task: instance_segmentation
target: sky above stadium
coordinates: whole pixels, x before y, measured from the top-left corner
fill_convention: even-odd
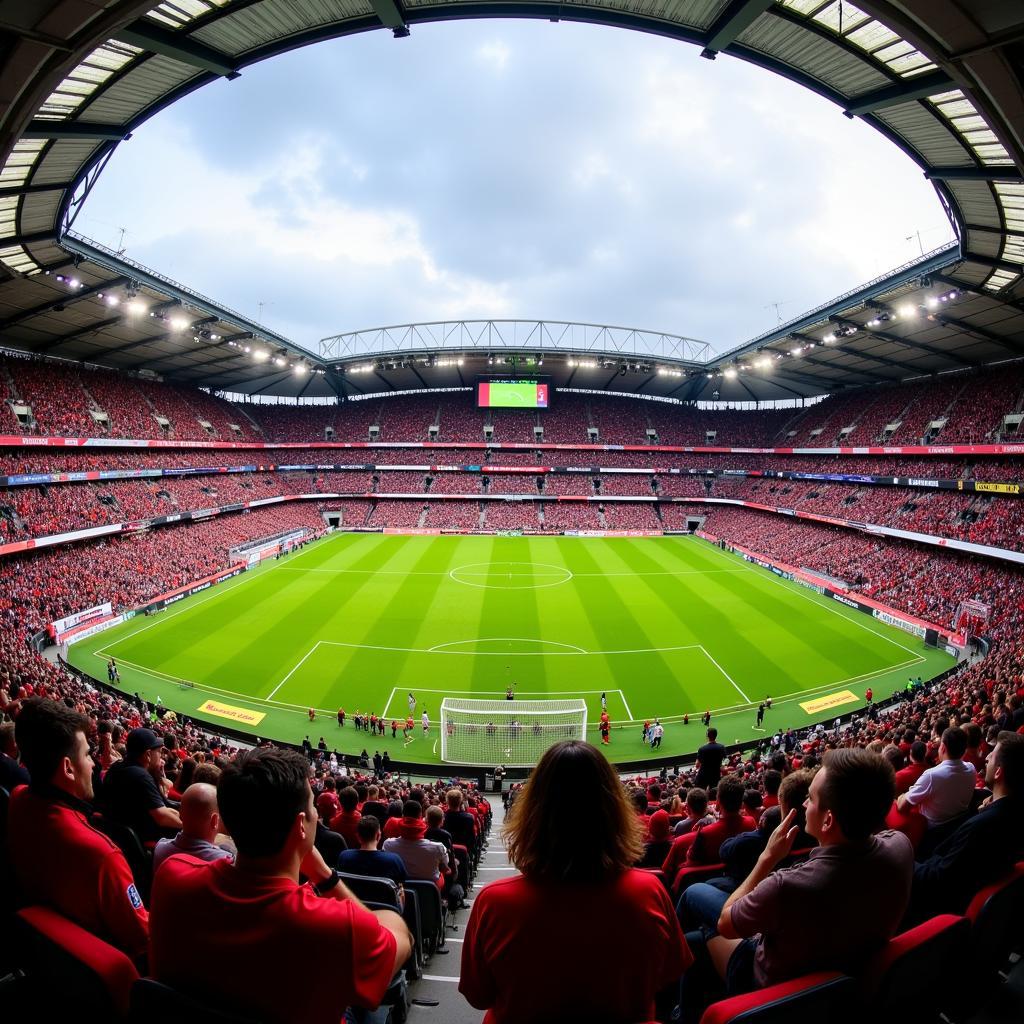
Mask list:
[[[118,148],[74,228],[311,348],[324,336],[361,328],[451,318],[558,318],[687,334],[724,350],[953,238],[938,198],[915,164],[873,130],[802,87],[732,58],[704,61],[691,46],[623,30],[548,22],[474,21],[415,27],[401,41],[382,31],[309,47],[247,69],[239,80],[208,86],[156,116]]]

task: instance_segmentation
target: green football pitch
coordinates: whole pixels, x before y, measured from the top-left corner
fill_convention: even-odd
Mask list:
[[[705,740],[699,717],[709,708],[724,743],[748,741],[766,734],[755,727],[755,707],[769,694],[773,700],[762,730],[799,727],[862,707],[868,685],[880,699],[905,686],[909,676],[929,678],[952,665],[946,653],[925,648],[920,639],[832,601],[693,537],[637,538],[428,537],[338,533],[151,616],[136,618],[70,647],[71,663],[103,680],[107,658],[117,658],[123,688],[197,718],[290,742],[323,737],[338,752],[387,750],[396,761],[439,762],[439,707],[444,696],[501,699],[512,683],[518,698],[584,698],[588,707],[588,736],[596,742],[602,692],[613,724],[610,758],[633,761],[651,753],[641,740],[642,722],[659,716],[666,729],[660,755],[689,754]],[[383,714],[389,725],[383,738],[350,727],[355,712]],[[410,691],[418,702],[412,739],[391,738],[390,720],[405,718]],[[432,726],[424,737],[418,716],[426,708]],[[349,715],[344,729],[335,722],[339,706]],[[223,716],[259,717],[248,726]]]

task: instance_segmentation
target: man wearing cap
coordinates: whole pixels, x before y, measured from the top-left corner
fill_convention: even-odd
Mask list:
[[[31,773],[31,785],[18,787],[11,796],[7,840],[12,867],[28,901],[46,904],[134,958],[139,959],[146,953],[149,918],[124,855],[114,842],[89,824],[93,794],[93,763],[87,738],[92,725],[89,719],[63,704],[38,698],[26,702],[17,720],[16,735],[22,758]]]
[[[169,804],[162,794],[154,776],[161,770],[163,763],[163,740],[149,728],[135,728],[127,735],[125,759],[112,765],[105,775],[99,796],[103,812],[113,820],[134,829],[143,843],[153,842],[166,835],[175,835],[182,826],[179,812]]]

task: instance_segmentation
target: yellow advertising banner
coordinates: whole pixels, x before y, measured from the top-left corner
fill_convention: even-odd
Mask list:
[[[976,491],[981,492],[989,492],[1020,495],[1021,491],[1021,485],[1013,483],[1000,483],[976,481],[974,485]]]
[[[198,708],[198,713],[213,715],[246,725],[254,726],[259,724],[265,717],[265,713],[223,704],[209,699]]]
[[[845,704],[857,702],[859,698],[848,689],[837,693],[800,703],[800,707],[807,713],[813,715]]]

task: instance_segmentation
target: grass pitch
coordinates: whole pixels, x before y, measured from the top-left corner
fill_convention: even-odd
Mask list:
[[[921,641],[691,537],[629,539],[336,535],[207,591],[150,618],[138,618],[71,647],[71,663],[102,680],[107,658],[116,657],[125,689],[213,723],[228,721],[198,710],[209,700],[264,716],[248,732],[294,742],[322,737],[337,751],[388,750],[393,759],[439,762],[439,708],[444,696],[500,698],[513,683],[518,697],[583,697],[588,703],[588,733],[596,741],[601,692],[606,692],[613,729],[609,758],[628,761],[651,754],[641,741],[642,721],[659,717],[667,729],[659,755],[692,753],[705,739],[699,717],[709,708],[726,744],[764,736],[755,726],[755,705],[769,693],[774,700],[762,729],[798,727],[860,707],[869,684],[879,700],[905,685],[909,676],[929,678],[953,663],[946,654],[924,648]],[[384,714],[390,725],[384,738],[353,730],[350,717],[357,712]],[[405,719],[409,691],[417,698],[415,739],[391,738],[390,719]],[[800,704],[845,691],[858,699],[814,713]],[[431,730],[424,738],[418,716],[427,709]],[[350,718],[343,730],[335,721],[340,706]]]

